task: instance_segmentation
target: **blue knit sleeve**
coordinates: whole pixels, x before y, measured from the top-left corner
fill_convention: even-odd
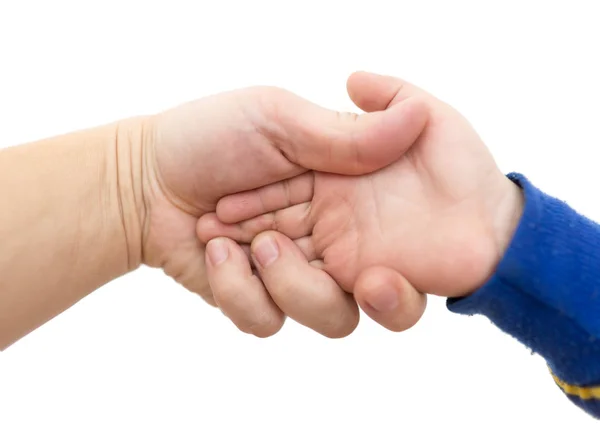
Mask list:
[[[521,175],[512,174],[508,177],[523,189],[525,200],[524,212],[510,245],[492,278],[471,296],[448,300],[448,308],[454,312],[467,315],[482,314],[503,330],[546,359],[556,384],[573,402],[594,416],[600,419],[600,226],[575,211],[563,202],[543,193]]]

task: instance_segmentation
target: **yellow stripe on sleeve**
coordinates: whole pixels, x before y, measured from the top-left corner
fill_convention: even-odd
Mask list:
[[[565,394],[578,397],[585,400],[594,399],[600,399],[600,386],[584,387],[568,384],[552,374],[552,376],[557,385],[563,390]]]

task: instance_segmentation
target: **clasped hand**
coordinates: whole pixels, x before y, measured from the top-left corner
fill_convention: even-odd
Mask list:
[[[262,337],[277,333],[287,316],[327,337],[342,337],[354,331],[359,319],[358,305],[379,324],[397,332],[415,325],[425,309],[426,294],[456,297],[472,294],[493,273],[519,220],[522,203],[520,190],[499,170],[487,148],[467,121],[454,109],[415,86],[396,78],[357,72],[348,79],[348,95],[365,114],[342,114],[324,109],[283,90],[274,88],[253,88],[212,96],[158,115],[153,120],[144,185],[148,208],[143,237],[144,263],[158,267],[223,311],[240,330]]]

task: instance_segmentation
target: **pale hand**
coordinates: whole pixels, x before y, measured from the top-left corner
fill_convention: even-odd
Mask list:
[[[400,157],[406,145],[417,136],[425,124],[425,112],[422,105],[407,103],[387,112],[362,115],[342,114],[319,107],[282,89],[267,87],[257,87],[220,94],[193,102],[152,117],[145,123],[141,170],[143,199],[136,204],[141,207],[143,263],[160,268],[190,290],[199,294],[209,302],[220,306],[219,297],[224,301],[231,298],[224,292],[212,295],[207,279],[204,246],[196,236],[197,221],[203,214],[214,211],[218,200],[227,195],[249,190],[295,177],[308,169],[349,174],[362,174],[387,165]],[[234,322],[245,330],[262,336],[271,334],[280,327],[284,316],[271,301],[269,305],[270,325],[266,328],[241,316]],[[355,324],[357,314],[356,305],[350,297],[336,287],[327,292],[336,299],[329,302]],[[254,302],[248,301],[239,305],[252,306]]]
[[[399,160],[384,169],[358,177],[310,172],[282,183],[226,197],[220,200],[215,214],[209,214],[202,218],[198,226],[199,237],[205,241],[222,236],[248,244],[262,231],[275,230],[298,242],[308,260],[322,260],[319,266],[345,289],[365,298],[361,304],[366,311],[377,319],[377,310],[391,310],[398,304],[391,295],[384,292],[385,283],[397,283],[400,296],[413,314],[399,321],[383,320],[382,324],[399,331],[416,322],[424,309],[425,299],[414,291],[452,297],[468,295],[482,285],[493,272],[508,244],[520,217],[522,203],[520,190],[498,168],[486,147],[472,127],[457,111],[414,86],[395,78],[357,72],[348,81],[349,94],[357,106],[368,112],[381,111],[413,99],[428,107],[428,124]],[[270,233],[256,238],[253,249],[268,241],[283,253],[293,244],[281,235]]]

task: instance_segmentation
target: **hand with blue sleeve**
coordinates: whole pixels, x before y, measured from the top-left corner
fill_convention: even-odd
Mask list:
[[[418,138],[406,146],[403,158],[372,174],[352,177],[311,171],[286,181],[222,198],[215,212],[200,218],[197,227],[198,238],[208,243],[207,271],[212,291],[233,285],[244,287],[238,273],[249,272],[252,263],[276,304],[286,290],[304,285],[337,284],[353,296],[368,315],[389,329],[401,331],[416,323],[424,311],[426,293],[449,297],[449,309],[462,314],[484,314],[500,327],[546,359],[559,386],[575,402],[593,414],[600,415],[600,365],[600,249],[600,228],[562,203],[542,193],[521,175],[503,175],[474,129],[456,110],[411,84],[392,77],[357,72],[348,81],[348,92],[358,107],[368,112],[384,110],[408,99],[418,100],[428,108],[428,124]],[[243,255],[238,243],[251,243],[251,263],[246,257],[231,257],[215,265],[210,262],[211,251],[225,247],[229,255]]]
[[[294,253],[298,271],[312,267],[328,274],[345,290],[353,294],[366,312],[392,330],[402,330],[416,322],[424,309],[424,294],[458,297],[472,293],[490,277],[507,246],[521,213],[522,195],[518,187],[500,171],[489,151],[469,123],[454,109],[413,85],[395,78],[357,72],[348,80],[348,92],[359,108],[368,112],[385,110],[407,102],[423,104],[427,111],[427,124],[416,138],[405,143],[403,156],[396,162],[373,173],[354,177],[310,171],[289,180],[220,198],[215,213],[204,215],[196,228],[200,239],[206,242],[216,237],[227,237],[239,243],[253,243],[253,250],[259,250],[265,242],[278,247],[282,256]],[[393,313],[399,317],[383,320],[377,317],[395,304],[409,307]],[[403,279],[387,279],[380,288],[375,286],[379,276],[392,276],[391,271],[399,273]],[[281,260],[267,270],[259,270],[263,280]],[[410,289],[410,298],[393,299],[392,294],[408,294]],[[259,235],[262,231],[278,231]],[[308,278],[305,272],[297,277]],[[399,281],[402,285],[391,291]]]

